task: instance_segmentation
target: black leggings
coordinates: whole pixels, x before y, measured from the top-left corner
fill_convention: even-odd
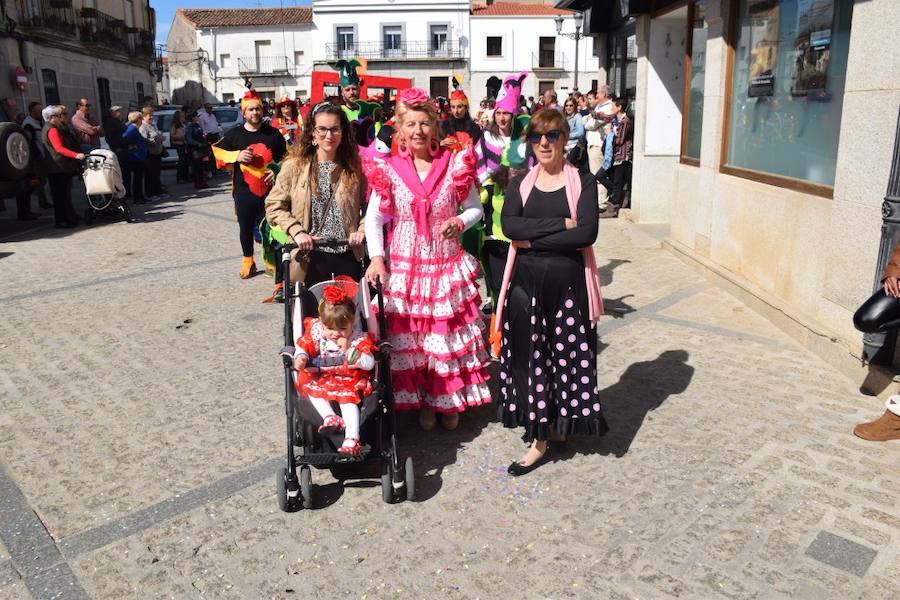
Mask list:
[[[264,204],[264,200],[253,196],[243,196],[234,200],[236,214],[239,226],[239,237],[243,255],[245,257],[252,257],[254,250],[254,238],[255,232],[265,213]]]
[[[498,240],[485,240],[482,249],[482,261],[487,267],[489,272],[485,273],[486,281],[494,303],[498,300],[508,254],[510,243]]]
[[[881,333],[900,326],[900,298],[895,298],[885,293],[883,287],[867,300],[855,313],[853,319],[855,327],[863,333]]]

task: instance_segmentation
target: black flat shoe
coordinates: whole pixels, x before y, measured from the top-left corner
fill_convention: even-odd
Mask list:
[[[507,472],[512,476],[516,477],[525,475],[531,472],[548,461],[550,452],[549,447],[548,448],[543,455],[543,456],[530,465],[526,466],[521,464],[517,461],[515,461],[509,465]]]

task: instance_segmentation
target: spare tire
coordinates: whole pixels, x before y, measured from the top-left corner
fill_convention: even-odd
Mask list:
[[[31,157],[31,150],[29,141],[23,129],[15,123],[0,123],[0,177],[7,179],[18,180],[28,176],[28,169]]]

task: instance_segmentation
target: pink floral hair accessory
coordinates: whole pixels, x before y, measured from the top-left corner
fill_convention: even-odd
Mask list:
[[[401,91],[398,95],[397,100],[398,104],[403,104],[409,106],[428,103],[429,101],[429,95],[423,88],[413,87]]]

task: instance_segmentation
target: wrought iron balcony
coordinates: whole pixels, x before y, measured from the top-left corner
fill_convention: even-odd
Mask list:
[[[69,35],[74,36],[77,30],[77,23],[71,0],[35,0],[30,5],[30,14],[24,18],[22,24],[26,27],[38,27]]]
[[[329,60],[363,57],[369,60],[444,60],[464,58],[463,53],[458,40],[449,40],[438,44],[428,41],[374,42],[363,42],[351,45],[337,43],[333,44],[326,44],[326,53]]]
[[[553,51],[541,51],[537,54],[532,54],[532,69],[546,71],[568,71],[568,62],[564,54]]]
[[[98,10],[91,8],[83,8],[80,12],[78,25],[80,38],[83,43],[125,52],[129,52],[130,48],[126,36],[126,26],[124,22]]]
[[[132,54],[137,57],[150,59],[154,58],[156,54],[155,39],[153,35],[150,31],[140,30],[135,35],[135,40],[133,46],[133,50]]]
[[[248,75],[264,75],[289,74],[292,65],[287,56],[267,56],[265,57],[239,57],[237,60],[239,74],[243,76]]]

